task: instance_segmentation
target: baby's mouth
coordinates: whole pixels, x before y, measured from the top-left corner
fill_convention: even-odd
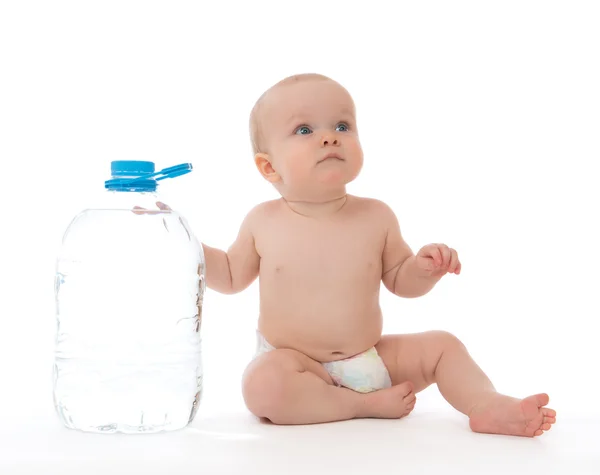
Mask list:
[[[330,153],[328,154],[316,163],[322,163],[326,161],[344,161],[344,159],[339,155],[335,153]]]

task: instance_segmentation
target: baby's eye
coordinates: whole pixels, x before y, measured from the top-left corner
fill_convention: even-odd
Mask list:
[[[296,129],[295,134],[300,135],[307,135],[312,133],[312,131],[309,127],[305,126],[301,126]]]
[[[343,132],[348,131],[349,129],[348,125],[344,123],[337,124],[336,131]]]

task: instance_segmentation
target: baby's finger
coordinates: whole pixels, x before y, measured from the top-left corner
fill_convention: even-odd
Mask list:
[[[155,215],[160,213],[160,211],[153,210],[149,210],[145,208],[139,206],[135,206],[132,208],[132,212],[137,215]]]
[[[166,204],[159,201],[155,203],[158,207],[160,209],[164,211],[171,211],[171,208]]]
[[[457,251],[453,249],[450,249],[451,256],[449,265],[448,272],[453,273],[455,272],[459,263]]]
[[[147,211],[145,208],[138,206],[134,206],[132,211],[134,214],[141,215],[148,213],[148,209]]]
[[[432,258],[435,266],[438,267],[443,264],[443,260],[442,255],[437,245],[431,244],[433,245],[428,245],[423,248],[423,257],[428,257],[428,256]]]
[[[442,267],[447,269],[451,262],[452,253],[448,246],[444,244],[440,244],[439,247],[440,252],[442,257]]]

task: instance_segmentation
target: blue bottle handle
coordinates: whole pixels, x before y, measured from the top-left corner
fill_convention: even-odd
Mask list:
[[[172,178],[186,174],[192,171],[193,167],[191,163],[185,163],[178,165],[174,166],[165,168],[157,172],[150,174],[141,176],[137,178],[131,180],[132,182],[138,180],[146,180],[151,178],[155,178],[156,182],[168,178]]]

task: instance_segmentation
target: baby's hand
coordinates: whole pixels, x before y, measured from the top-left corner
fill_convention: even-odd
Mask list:
[[[420,249],[416,256],[416,261],[417,267],[421,272],[423,276],[430,277],[441,277],[447,273],[460,274],[461,268],[461,264],[458,258],[457,252],[444,244],[429,244]]]
[[[139,206],[134,206],[133,209],[133,213],[141,215],[144,214],[157,214],[161,212],[159,211],[151,211],[146,209]],[[167,205],[161,202],[156,202],[157,207],[162,211],[171,211],[171,208]]]

